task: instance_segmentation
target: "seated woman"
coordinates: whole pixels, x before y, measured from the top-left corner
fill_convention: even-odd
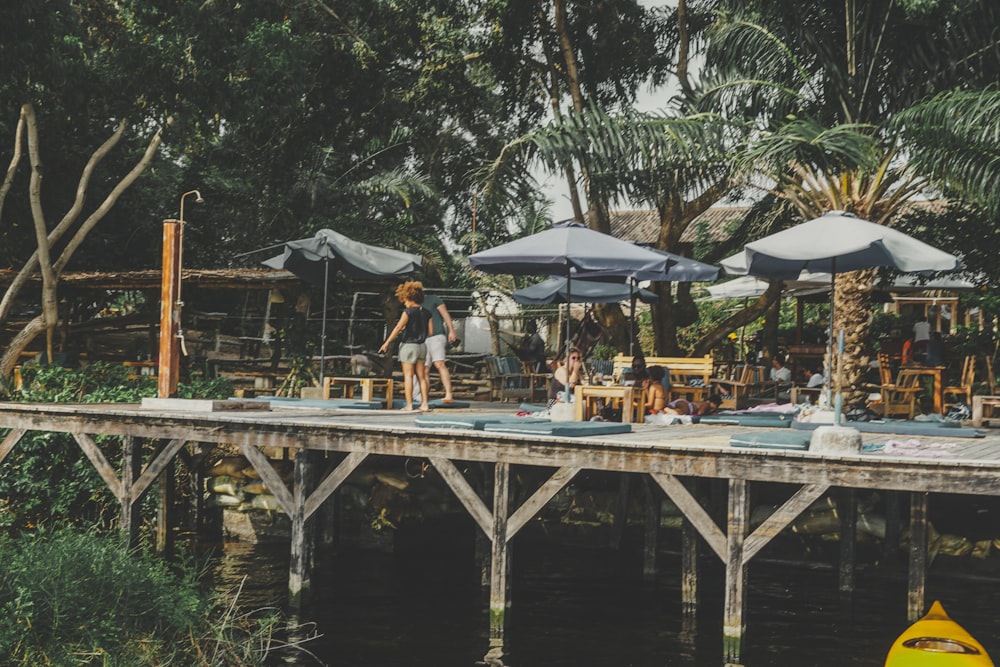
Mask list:
[[[706,401],[689,401],[685,399],[676,399],[666,404],[663,410],[663,414],[684,415],[710,415],[716,413],[722,401],[721,397],[717,394],[711,394]]]
[[[643,381],[643,387],[646,393],[646,409],[648,414],[659,414],[663,412],[667,404],[668,395],[663,382],[665,375],[665,369],[660,366],[652,366],[648,368],[648,375]]]
[[[580,384],[583,370],[583,366],[580,351],[575,348],[570,348],[568,363],[563,357],[556,360],[556,366],[550,383],[548,396],[551,403],[559,399],[559,394],[563,392],[563,402],[570,403],[570,397],[575,386]]]

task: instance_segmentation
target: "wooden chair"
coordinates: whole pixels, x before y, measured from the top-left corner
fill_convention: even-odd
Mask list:
[[[540,378],[545,377],[523,372],[520,360],[513,356],[489,356],[485,360],[491,387],[491,400],[508,401],[513,399],[524,400],[534,400],[536,381],[541,383],[540,389],[544,389],[544,383]]]
[[[948,408],[961,400],[967,403],[971,403],[974,381],[975,383],[975,368],[976,362],[975,355],[968,355],[964,358],[962,373],[958,384],[950,386],[945,385],[942,389],[942,396],[944,400],[943,409],[947,411]],[[949,402],[950,397],[954,399]]]
[[[735,368],[730,378],[715,378],[711,381],[723,399],[719,409],[732,410],[744,409],[749,406],[749,397],[759,392],[764,380],[765,367],[742,365]]]
[[[878,354],[880,384],[872,387],[878,390],[881,398],[878,406],[883,417],[889,418],[895,416],[905,415],[909,419],[913,419],[916,414],[918,397],[924,389],[919,385],[919,375],[911,372],[904,368],[900,369],[895,379],[893,379],[891,359],[888,354]]]

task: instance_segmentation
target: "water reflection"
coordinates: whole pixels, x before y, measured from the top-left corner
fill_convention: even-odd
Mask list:
[[[705,554],[700,562],[700,600],[696,622],[681,615],[679,555],[661,552],[659,575],[654,584],[643,582],[640,536],[627,537],[621,549],[566,544],[526,532],[513,542],[512,603],[504,649],[504,664],[514,667],[550,667],[594,665],[605,667],[721,666],[722,565]],[[445,666],[469,667],[481,662],[488,646],[486,600],[474,562],[474,531],[464,520],[451,525],[404,528],[395,536],[393,552],[371,550],[344,543],[333,553],[318,553],[313,602],[303,612],[322,636],[308,645],[323,664],[352,667]],[[797,665],[840,667],[847,665],[881,665],[893,639],[905,628],[905,565],[883,571],[868,565],[857,572],[857,591],[851,599],[838,594],[835,568],[756,561],[750,566],[747,629],[743,658],[746,666]],[[973,576],[958,560],[937,560],[928,581],[928,605],[935,598],[995,655],[1000,655],[995,572]],[[288,545],[226,544],[217,560],[214,586],[226,590],[248,575],[241,599],[244,607],[270,605],[284,601],[288,561]]]

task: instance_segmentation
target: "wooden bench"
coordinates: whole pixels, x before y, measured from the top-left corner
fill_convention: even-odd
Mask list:
[[[678,398],[697,400],[704,400],[710,392],[711,380],[714,370],[714,361],[711,355],[700,357],[665,357],[649,356],[645,357],[646,367],[659,366],[669,370],[671,388],[669,393],[671,400]],[[613,375],[615,382],[620,383],[625,370],[630,371],[633,357],[628,355],[617,355],[613,360]],[[704,386],[690,386],[689,382],[695,379],[701,381]]]
[[[984,421],[992,421],[992,409],[995,407],[1000,407],[1000,396],[994,396],[976,395],[972,397],[972,425],[978,428],[982,426]],[[984,415],[984,411],[988,408],[989,410],[988,414]]]

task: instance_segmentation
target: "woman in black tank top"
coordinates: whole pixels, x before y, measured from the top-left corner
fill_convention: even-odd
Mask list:
[[[421,282],[409,281],[398,286],[395,293],[398,299],[404,304],[405,308],[392,332],[378,352],[385,353],[393,339],[402,334],[399,355],[404,377],[404,392],[406,405],[401,411],[414,412],[413,401],[414,382],[419,382],[420,392],[422,402],[420,410],[424,412],[429,411],[428,401],[429,389],[427,374],[423,373],[424,360],[426,356],[426,347],[424,342],[431,332],[431,323],[430,314],[420,306],[424,299]]]

